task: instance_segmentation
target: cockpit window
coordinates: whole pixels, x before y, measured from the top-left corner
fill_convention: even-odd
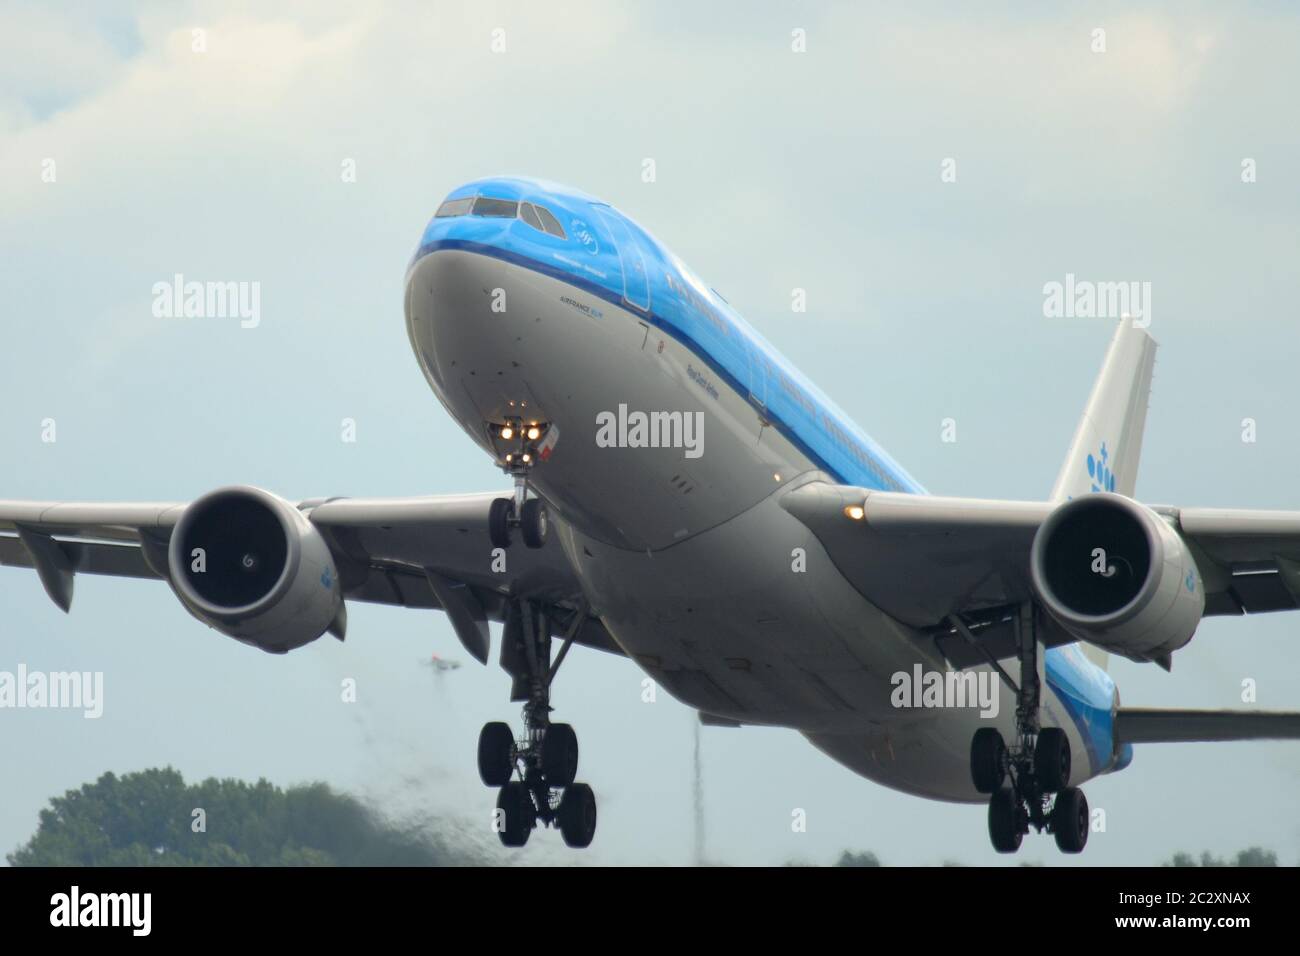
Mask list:
[[[544,231],[552,235],[562,239],[567,238],[565,233],[558,220],[544,206],[536,206],[535,209],[543,225]]]
[[[492,198],[480,195],[474,202],[472,211],[473,215],[495,218],[516,218],[518,211],[519,203],[515,201]]]
[[[435,218],[450,218],[469,214],[492,218],[520,218],[531,227],[561,239],[568,239],[557,218],[545,207],[531,203],[482,196],[451,199],[443,202],[436,211]]]
[[[525,202],[520,205],[520,218],[533,228],[539,231],[544,231],[543,226],[534,207],[529,203]]]
[[[444,218],[464,215],[469,212],[474,200],[472,196],[465,198],[448,200],[441,204],[435,214],[435,218]]]

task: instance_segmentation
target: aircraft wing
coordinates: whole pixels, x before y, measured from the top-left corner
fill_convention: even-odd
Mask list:
[[[1033,596],[1029,555],[1037,530],[1060,503],[1054,502],[1009,501],[910,495],[812,481],[785,494],[781,503],[816,535],[839,570],[871,602],[899,620],[918,628],[935,627],[952,614],[965,615],[1021,603]],[[1290,610],[1300,606],[1300,512],[1157,507],[1152,509],[1187,543],[1203,579],[1207,616]],[[861,517],[850,517],[846,509],[861,509]]]
[[[554,535],[540,549],[510,548],[504,570],[494,563],[486,522],[490,501],[506,493],[402,498],[338,498],[305,500],[296,507],[323,537],[336,564],[344,599],[446,611],[463,644],[481,661],[487,656],[487,619],[502,620],[509,599],[527,599],[571,612],[584,607],[577,579]],[[173,529],[185,511],[186,503],[99,503],[0,501],[0,565],[34,569],[54,602],[67,611],[76,573],[168,580],[168,544]],[[621,654],[597,618],[589,617],[576,631],[575,642]]]
[[[1290,712],[1246,711],[1224,711],[1120,708],[1116,713],[1116,736],[1120,742],[1133,743],[1209,742],[1268,739],[1300,739],[1300,714]]]

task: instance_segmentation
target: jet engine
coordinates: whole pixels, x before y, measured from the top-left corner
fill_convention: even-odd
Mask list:
[[[1205,600],[1200,573],[1183,539],[1166,520],[1149,508],[1126,497],[1106,492],[1078,497],[1057,507],[1038,529],[1030,553],[1032,584],[1044,607],[1071,635],[1137,661],[1163,660],[1191,639],[1204,613]]]
[[[272,653],[282,653],[315,640],[328,630],[342,639],[345,622],[345,611],[335,564],[325,539],[298,509],[284,499],[254,487],[236,486],[214,490],[187,505],[171,536],[168,554],[171,583],[189,613],[222,633]]]

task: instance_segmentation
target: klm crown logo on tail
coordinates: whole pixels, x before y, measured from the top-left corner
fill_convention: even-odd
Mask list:
[[[1091,482],[1091,492],[1097,492],[1105,491],[1114,492],[1116,483],[1116,476],[1111,465],[1105,441],[1101,443],[1099,456],[1088,454],[1086,460],[1086,466]]]

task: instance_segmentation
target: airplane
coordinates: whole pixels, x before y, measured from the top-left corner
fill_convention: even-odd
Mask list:
[[[435,672],[441,673],[458,669],[461,667],[460,661],[444,658],[434,652],[425,663],[432,667]]]
[[[1205,617],[1297,608],[1300,513],[1150,506],[1133,499],[1154,362],[1155,340],[1135,321],[1120,321],[1054,486],[1041,502],[932,496],[663,244],[615,207],[578,190],[531,178],[492,177],[455,188],[429,219],[405,274],[405,328],[421,372],[450,417],[512,479],[510,491],[397,498],[313,498],[295,503],[255,486],[220,487],[187,503],[0,502],[0,563],[34,569],[54,604],[68,611],[77,572],[165,580],[198,621],[260,650],[282,654],[328,634],[344,640],[348,601],[442,610],[468,653],[485,664],[499,623],[499,662],[512,679],[511,701],[524,702],[524,732],[492,721],[477,741],[481,781],[496,790],[502,843],[521,847],[537,827],[557,827],[568,846],[590,845],[597,820],[594,790],[577,780],[578,744],[573,726],[552,720],[551,682],[574,644],[626,657],[710,725],[792,727],[823,752],[873,782],[933,800],[986,804],[989,838],[998,852],[1015,852],[1030,829],[1051,833],[1062,852],[1081,852],[1091,827],[1084,782],[1129,767],[1137,743],[1300,738],[1300,713],[1156,710],[1124,706],[1106,666],[1110,653],[1167,669]],[[981,681],[994,690],[989,708],[962,698]],[[896,691],[914,673],[926,689],[915,699]]]

